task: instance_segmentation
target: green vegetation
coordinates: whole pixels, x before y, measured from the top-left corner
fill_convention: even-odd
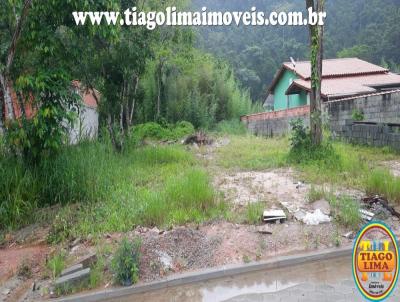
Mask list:
[[[126,238],[123,238],[114,256],[112,263],[112,269],[114,273],[114,277],[117,284],[127,286],[134,284],[139,280],[139,272],[140,250],[141,242],[138,240],[131,242]]]
[[[364,115],[362,111],[355,109],[352,112],[352,119],[355,121],[360,121],[364,120]]]
[[[373,195],[377,194],[385,197],[390,200],[395,202],[400,203],[400,178],[393,176],[390,172],[385,169],[374,169],[366,176],[365,187],[367,193]]]
[[[152,124],[140,126],[138,131],[134,132],[132,142],[122,154],[116,154],[108,142],[85,143],[65,148],[54,158],[42,160],[39,166],[26,169],[24,164],[12,157],[4,157],[0,159],[0,170],[3,176],[0,180],[0,212],[4,218],[0,223],[0,228],[16,228],[40,219],[34,214],[39,207],[60,204],[64,206],[55,217],[49,236],[51,242],[63,241],[73,235],[79,236],[107,231],[128,231],[135,225],[162,226],[197,221],[216,216],[225,211],[226,205],[218,200],[214,192],[208,175],[196,162],[193,155],[179,145],[136,147],[138,137],[166,137],[165,133],[176,138],[193,130],[189,123],[181,123],[171,129]],[[160,135],[151,129],[161,129]]]
[[[261,202],[257,202],[255,203],[251,203],[247,205],[245,212],[245,221],[246,223],[255,225],[260,224],[262,216],[261,215],[265,209],[265,204]]]
[[[63,252],[59,252],[55,254],[48,260],[48,261],[46,265],[48,270],[50,274],[50,276],[53,280],[60,275],[62,271],[65,267],[65,255]]]
[[[146,138],[158,140],[177,140],[182,138],[195,132],[194,126],[188,122],[183,121],[173,125],[168,124],[163,127],[163,126],[157,123],[151,122],[135,126],[132,132],[132,136],[135,141],[140,141],[146,139]]]
[[[310,203],[320,200],[326,197],[327,193],[326,193],[324,188],[317,188],[313,185],[312,185],[307,195],[307,198]]]
[[[202,27],[198,29],[199,35],[199,44],[202,48],[220,58],[228,60],[233,67],[235,74],[242,85],[248,89],[253,100],[265,100],[265,93],[275,74],[283,62],[290,62],[290,56],[297,60],[309,60],[308,29],[294,26],[266,27],[223,26],[219,27]],[[396,35],[400,30],[399,20],[398,1],[394,0],[355,0],[350,2],[346,0],[332,0],[324,2],[328,16],[325,23],[324,46],[324,58],[347,57],[356,57],[390,68],[395,72],[399,71],[400,55],[396,49],[400,48],[399,40]],[[192,0],[194,6],[199,9],[204,6],[213,11],[245,11],[254,5],[258,10],[267,12],[276,11],[294,11],[305,10],[305,1],[289,0],[285,1],[275,0],[243,0],[239,1],[225,0]],[[370,16],[361,20],[359,16]],[[358,24],[355,20],[359,20]]]
[[[336,222],[355,231],[359,230],[360,223],[362,222],[359,211],[360,207],[358,202],[351,198],[352,197],[344,196],[336,197],[332,196],[329,201],[332,208],[334,218],[335,218]]]
[[[289,146],[288,140],[285,138],[267,139],[250,135],[245,136],[234,136],[230,137],[231,141],[229,145],[217,150],[218,160],[218,164],[227,169],[254,170],[260,170],[285,166],[287,165],[286,159]]]
[[[243,135],[247,134],[247,129],[245,125],[238,119],[237,120],[235,119],[236,120],[223,121],[219,122],[216,127],[216,131],[221,134],[236,135]]]

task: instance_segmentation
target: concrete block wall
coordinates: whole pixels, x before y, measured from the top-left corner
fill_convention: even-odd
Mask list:
[[[322,108],[325,116],[329,119],[329,123],[332,129],[333,130],[345,125],[347,120],[352,120],[352,117],[354,110],[361,112],[364,116],[363,122],[370,122],[386,124],[395,123],[400,123],[400,92],[394,93],[380,94],[338,101],[328,102],[323,104]]]
[[[323,111],[334,137],[353,143],[381,147],[388,146],[396,150],[400,150],[400,91],[395,93],[379,94],[363,97],[347,99],[340,101],[334,101],[323,104]],[[363,114],[363,121],[353,121],[352,116],[355,110]]]
[[[247,125],[248,130],[252,133],[256,135],[272,137],[275,136],[280,136],[289,133],[290,129],[290,122],[295,119],[302,119],[305,125],[309,126],[309,106],[303,106],[301,107],[293,108],[293,109],[270,112],[266,112],[262,113],[244,116],[240,119]]]

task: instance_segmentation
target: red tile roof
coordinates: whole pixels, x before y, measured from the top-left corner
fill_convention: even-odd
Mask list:
[[[357,58],[341,58],[339,59],[329,59],[323,60],[323,69],[322,71],[323,77],[335,77],[360,75],[380,73],[384,73],[390,71],[384,68],[362,60]],[[301,78],[306,80],[311,78],[311,66],[310,61],[301,61],[296,63],[294,67],[292,62],[287,62],[283,63],[284,68],[292,71],[297,74]]]
[[[331,97],[332,98],[372,93],[378,91],[374,88],[383,86],[388,87],[400,87],[400,75],[388,72],[381,74],[375,74],[359,76],[352,76],[328,78],[322,80],[321,92],[323,97],[327,98]],[[288,94],[297,93],[301,90],[305,90],[310,91],[311,87],[311,80],[295,79],[286,92]]]

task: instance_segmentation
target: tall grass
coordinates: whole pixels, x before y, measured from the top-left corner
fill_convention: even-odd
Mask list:
[[[368,194],[373,195],[377,194],[385,197],[388,199],[397,203],[400,203],[400,178],[392,175],[387,169],[378,168],[371,171],[366,178],[365,183],[365,187]]]
[[[221,212],[225,208],[216,198],[210,181],[207,174],[197,166],[194,156],[181,146],[153,146],[131,148],[120,154],[113,153],[111,146],[103,143],[83,143],[83,144],[66,148],[54,159],[44,161],[36,168],[26,169],[23,164],[12,158],[0,158],[0,212],[1,216],[0,229],[16,228],[35,221],[35,211],[40,207],[57,204],[65,206],[55,218],[50,234],[50,241],[59,241],[80,233],[85,234],[107,231],[127,231],[140,224],[149,226],[178,224],[206,219]]]

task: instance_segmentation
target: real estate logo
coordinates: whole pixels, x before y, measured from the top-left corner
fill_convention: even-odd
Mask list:
[[[363,296],[371,301],[382,301],[389,297],[397,282],[399,271],[399,257],[397,241],[392,231],[384,223],[374,222],[365,226],[360,232],[356,240],[353,251],[353,275],[357,286]]]

